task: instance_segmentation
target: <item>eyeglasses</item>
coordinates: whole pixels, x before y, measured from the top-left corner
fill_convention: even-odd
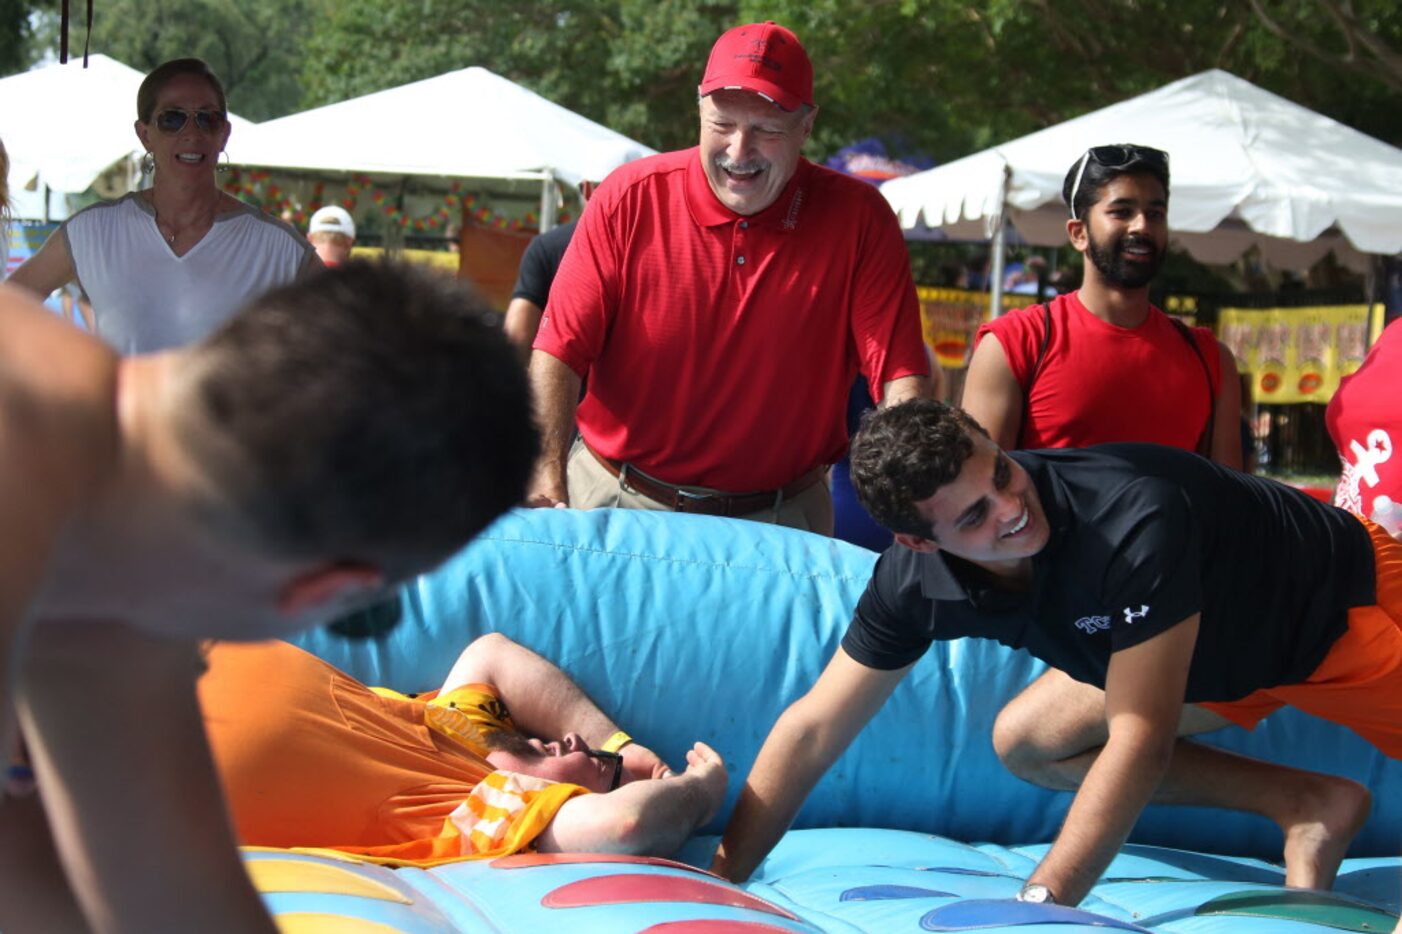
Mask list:
[[[585,753],[591,758],[606,762],[611,761],[613,765],[613,771],[608,791],[613,791],[620,787],[623,768],[623,758],[621,753],[586,748]]]
[[[1104,168],[1123,168],[1136,163],[1144,163],[1147,167],[1160,170],[1167,176],[1169,169],[1169,157],[1167,152],[1149,147],[1129,144],[1095,146],[1087,150],[1080,161],[1069,199],[1069,203],[1072,219],[1080,220],[1075,209],[1076,198],[1088,162],[1093,161]]]
[[[215,132],[223,126],[226,119],[224,112],[200,110],[189,111],[178,108],[169,108],[161,111],[155,116],[154,124],[162,133],[175,134],[183,130],[189,119],[193,117],[196,128],[207,133]]]

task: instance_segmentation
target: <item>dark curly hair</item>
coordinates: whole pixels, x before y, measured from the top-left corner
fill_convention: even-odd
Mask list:
[[[860,502],[877,522],[892,531],[935,540],[931,524],[919,515],[914,504],[933,495],[939,488],[955,480],[973,451],[972,433],[989,436],[982,426],[960,408],[932,400],[916,399],[887,408],[867,412],[853,441],[850,454],[851,480]]]

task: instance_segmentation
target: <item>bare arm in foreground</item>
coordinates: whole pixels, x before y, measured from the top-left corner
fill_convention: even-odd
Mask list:
[[[6,532],[0,539],[0,749],[7,760],[17,746],[13,708],[19,663],[41,585],[59,548],[62,531],[84,510],[115,463],[116,427],[113,388],[116,377],[116,357],[103,345],[58,319],[24,291],[0,285],[0,525]]]
[[[274,927],[242,864],[206,739],[194,685],[201,667],[197,646],[153,637],[119,623],[52,622],[36,628],[24,674],[21,714],[44,804],[65,872],[89,922],[99,931],[274,931]]]
[[[892,693],[911,666],[887,672],[860,665],[839,647],[811,691],[792,704],[779,718],[769,734],[744,785],[711,868],[713,872],[737,882],[746,880],[787,830],[810,791]]]

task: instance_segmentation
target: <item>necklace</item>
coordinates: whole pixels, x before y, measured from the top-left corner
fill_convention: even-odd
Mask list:
[[[159,210],[155,203],[154,197],[150,202],[153,213],[153,217],[159,233],[169,246],[173,247],[179,233],[171,226],[171,232],[167,233],[162,227],[159,214]],[[186,226],[186,230],[205,225],[202,218],[199,223]],[[215,211],[211,210],[209,213],[209,223],[212,224]]]

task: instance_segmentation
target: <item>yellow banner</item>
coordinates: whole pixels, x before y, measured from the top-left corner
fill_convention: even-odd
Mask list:
[[[989,318],[990,293],[958,289],[918,286],[917,291],[921,309],[922,330],[925,341],[932,351],[937,365],[949,369],[961,369],[967,366],[977,328]],[[1030,295],[1004,295],[1004,309],[1020,307],[1031,302]]]
[[[1382,306],[1357,305],[1262,309],[1223,308],[1219,313],[1218,336],[1235,354],[1240,371],[1252,374],[1252,394],[1256,403],[1327,403],[1337,389],[1341,378],[1357,370],[1366,355],[1373,318],[1381,319]]]
[[[458,252],[446,251],[436,251],[408,248],[397,250],[396,257],[402,262],[425,264],[446,270],[454,274],[458,272],[460,258]],[[352,256],[359,259],[376,260],[384,256],[385,250],[380,247],[365,247],[357,246],[352,249]]]

